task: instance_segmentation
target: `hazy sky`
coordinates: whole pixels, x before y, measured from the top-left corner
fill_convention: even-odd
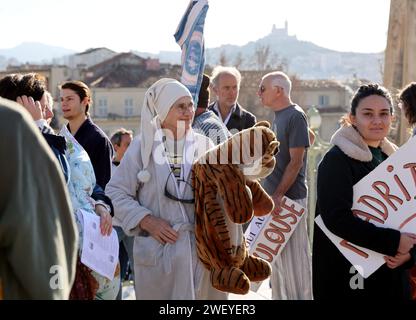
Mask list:
[[[11,48],[25,41],[44,43],[81,51],[88,48],[105,46],[116,51],[124,51],[135,50],[153,52],[164,50],[180,51],[174,40],[173,34],[190,0],[73,0],[69,1],[49,0],[17,0],[9,1],[1,0],[0,5],[0,48]],[[267,35],[275,23],[278,28],[283,27],[286,19],[289,23],[289,34],[297,35],[298,39],[310,41],[324,47],[341,51],[368,52],[378,52],[385,49],[387,35],[390,0],[209,0],[210,7],[208,11],[205,26],[205,36],[206,46],[210,48],[226,44],[242,45]]]

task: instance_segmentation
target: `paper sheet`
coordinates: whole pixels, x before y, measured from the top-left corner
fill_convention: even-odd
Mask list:
[[[118,261],[119,247],[119,240],[116,231],[113,229],[110,236],[102,236],[100,229],[100,217],[94,214],[92,214],[80,209],[77,213],[83,222],[83,240],[82,247],[81,262],[101,275],[111,280],[113,280]]]

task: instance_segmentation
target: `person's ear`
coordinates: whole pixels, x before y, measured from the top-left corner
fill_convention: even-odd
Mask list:
[[[350,112],[348,115],[348,119],[351,124],[355,126],[356,124],[356,116],[351,114]]]
[[[84,114],[87,110],[87,104],[88,106],[90,102],[90,98],[88,97],[84,97],[81,102],[81,106],[83,107]]]
[[[273,90],[275,90],[276,96],[280,97],[284,95],[284,93],[283,88],[277,86],[273,86],[272,89]]]
[[[81,102],[81,104],[85,106],[89,104],[90,102],[90,98],[88,97],[84,97]]]

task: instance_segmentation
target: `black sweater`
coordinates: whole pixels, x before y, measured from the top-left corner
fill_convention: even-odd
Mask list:
[[[104,190],[106,185],[111,177],[111,163],[113,155],[113,149],[110,141],[104,132],[88,118],[87,118],[78,130],[74,136],[75,138],[86,151],[89,156],[93,166],[97,184]],[[68,125],[68,129],[70,129],[69,124]]]
[[[242,130],[253,127],[256,123],[256,117],[251,113],[242,107],[241,107],[237,102],[235,111],[231,114],[230,118],[226,126],[229,131],[234,130],[242,131]],[[214,102],[209,106],[209,110],[213,111],[218,117],[221,117],[218,113],[214,106],[216,102]],[[231,132],[234,133],[236,132]]]

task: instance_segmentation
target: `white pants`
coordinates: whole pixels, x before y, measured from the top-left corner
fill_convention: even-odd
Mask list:
[[[300,221],[282,252],[275,260],[272,266],[272,273],[270,278],[272,290],[272,300],[312,300],[312,280],[311,251],[308,238],[307,221],[307,215],[304,215]],[[293,200],[307,209],[307,199]]]

